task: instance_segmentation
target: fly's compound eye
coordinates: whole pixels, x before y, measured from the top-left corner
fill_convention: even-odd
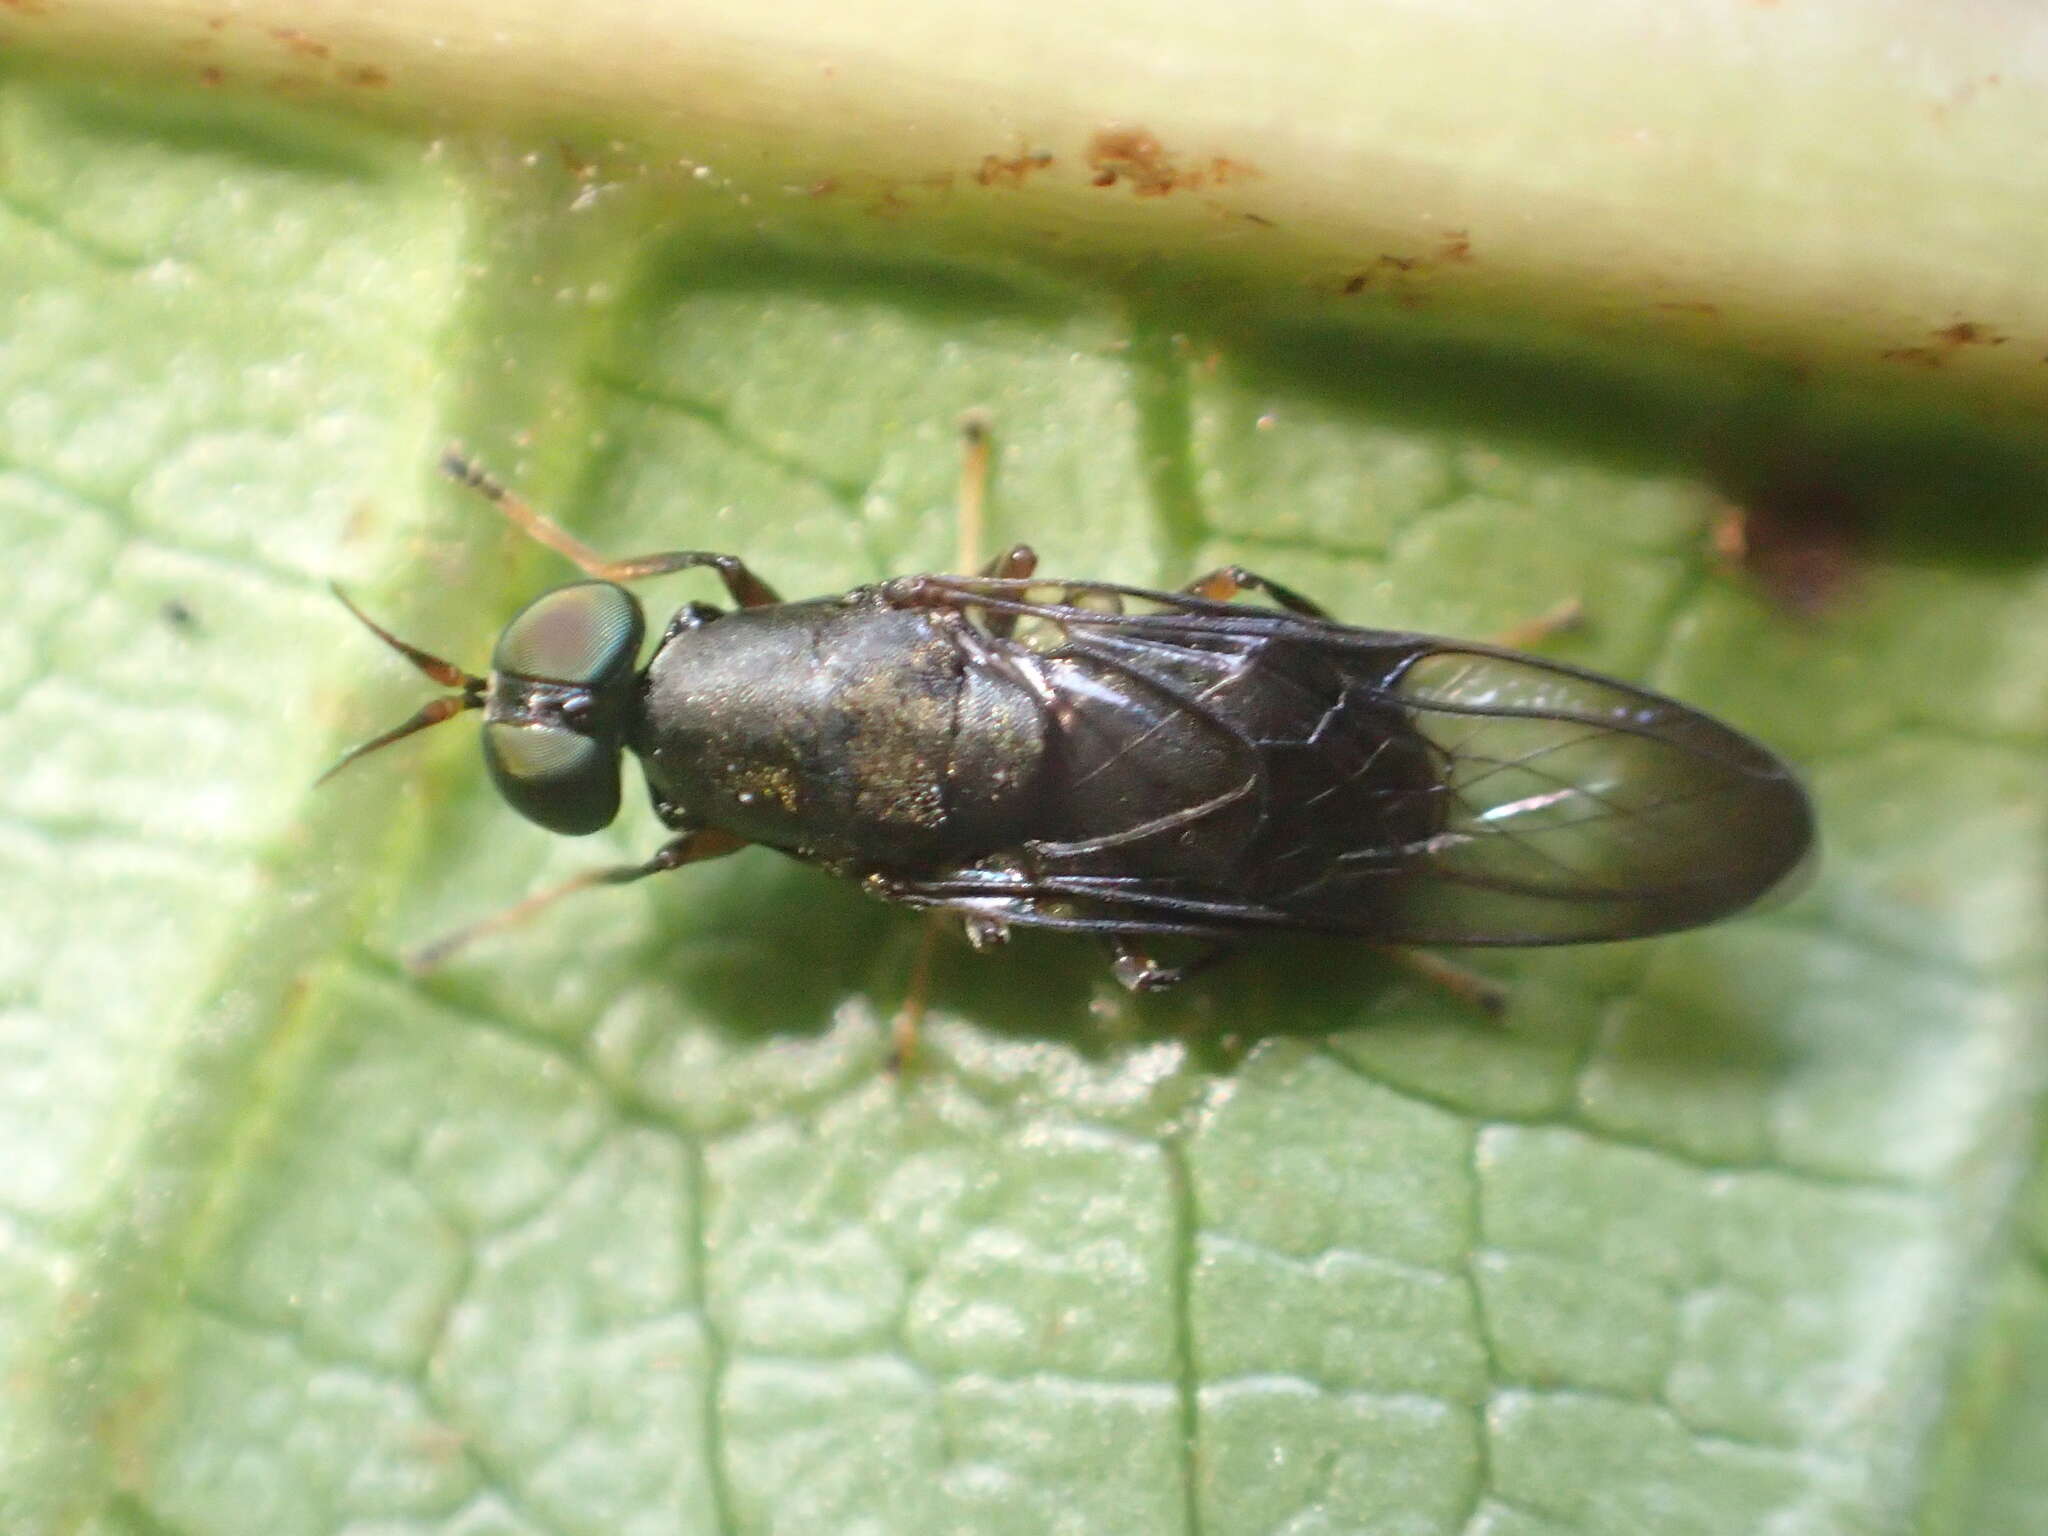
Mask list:
[[[627,591],[609,582],[589,582],[560,587],[537,598],[511,620],[502,633],[492,658],[494,671],[563,684],[600,688],[634,665],[645,624],[638,602]]]
[[[560,726],[495,722],[486,723],[482,735],[484,757],[494,783],[511,808],[548,830],[565,835],[583,835],[603,829],[616,817],[621,798],[617,744],[585,736]]]
[[[487,767],[498,790],[516,811],[550,831],[572,836],[596,832],[613,821],[620,803],[619,756],[644,621],[638,601],[620,587],[603,581],[562,587],[538,597],[508,623],[496,647],[482,742]]]

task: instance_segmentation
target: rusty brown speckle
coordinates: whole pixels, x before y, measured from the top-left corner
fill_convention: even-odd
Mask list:
[[[270,35],[289,51],[308,57],[326,59],[332,54],[330,46],[312,38],[297,28],[271,28]]]
[[[1090,143],[1087,161],[1094,173],[1092,184],[1098,187],[1112,187],[1121,180],[1127,182],[1138,195],[1163,195],[1174,187],[1174,174],[1163,147],[1155,137],[1143,129],[1115,129],[1098,132]]]
[[[1950,347],[1960,347],[1970,345],[2002,345],[2008,338],[2003,335],[1993,334],[1988,328],[1977,322],[1969,321],[1959,321],[1954,324],[1930,333],[1937,342]]]
[[[390,78],[386,72],[373,66],[358,66],[350,71],[347,77],[350,83],[365,88],[382,88],[389,85]]]
[[[1402,276],[1427,267],[1421,258],[1399,256],[1383,252],[1369,265],[1348,276],[1341,285],[1340,292],[1345,296],[1358,296],[1383,278],[1396,285]]]
[[[1880,360],[1923,369],[1936,369],[1942,365],[1946,355],[1941,351],[1928,347],[1889,348],[1879,353]]]
[[[225,77],[225,72],[217,66],[206,66],[199,71],[199,78],[202,85],[209,87],[217,87],[224,83]]]
[[[1086,160],[1092,172],[1091,184],[1102,189],[1126,184],[1136,196],[1149,197],[1230,184],[1259,177],[1262,173],[1252,164],[1219,155],[1187,165],[1178,163],[1154,135],[1142,128],[1103,129],[1091,139]]]
[[[1721,312],[1719,306],[1710,302],[1694,300],[1696,301],[1666,301],[1657,303],[1654,307],[1660,310],[1698,315],[1707,318],[1719,318]]]
[[[1475,260],[1468,231],[1460,229],[1446,232],[1438,253],[1438,260],[1447,264],[1462,264]]]
[[[1016,187],[1021,185],[1034,173],[1048,168],[1054,164],[1054,157],[1049,152],[1006,157],[991,154],[984,156],[973,178],[979,185]]]

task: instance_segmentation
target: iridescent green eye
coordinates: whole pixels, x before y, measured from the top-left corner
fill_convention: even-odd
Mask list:
[[[604,828],[616,817],[620,802],[618,746],[553,726],[492,722],[485,724],[482,737],[485,761],[497,789],[516,811],[549,830],[563,835],[584,835]]]
[[[633,666],[645,628],[640,605],[626,590],[607,582],[589,582],[560,587],[537,598],[511,620],[502,633],[493,656],[494,671],[574,685],[597,686]]]

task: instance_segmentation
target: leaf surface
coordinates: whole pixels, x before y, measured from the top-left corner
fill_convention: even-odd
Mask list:
[[[1788,384],[1667,390],[1627,376],[1542,372],[1514,345],[1444,347],[1183,313],[1170,296],[905,250],[852,258],[717,198],[591,186],[556,165],[476,160],[323,118],[39,83],[0,79],[0,585],[0,901],[0,1524],[17,1531],[427,1533],[936,1531],[1654,1533],[2024,1530],[2041,1519],[2048,1360],[2037,1165],[2048,598],[2031,461],[1938,417],[1835,416]],[[1089,944],[1028,935],[993,956],[942,948],[917,1068],[892,1078],[886,1040],[919,944],[916,923],[762,850],[575,902],[418,982],[397,952],[595,860],[642,856],[658,835],[644,809],[581,844],[550,839],[495,802],[457,726],[308,789],[331,752],[409,711],[421,691],[322,591],[339,574],[399,633],[474,667],[522,597],[566,575],[431,470],[454,437],[603,550],[735,549],[791,595],[953,562],[958,414],[989,409],[1000,445],[986,547],[1029,539],[1051,570],[1163,585],[1240,560],[1373,625],[1484,634],[1579,595],[1593,619],[1555,654],[1662,686],[1767,738],[1811,772],[1828,852],[1811,890],[1763,916],[1662,942],[1480,959],[1515,998],[1497,1029],[1345,946],[1278,941],[1175,995],[1129,1000]],[[1793,481],[1854,505],[1848,575],[1810,618],[1713,556],[1708,530],[1728,494]]]

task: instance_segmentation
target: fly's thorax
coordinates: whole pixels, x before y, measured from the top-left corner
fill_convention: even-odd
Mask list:
[[[944,622],[858,592],[847,597],[744,610],[672,634],[646,668],[636,748],[655,794],[684,818],[841,867],[885,867],[935,858],[994,821],[1007,821],[1033,792],[1042,728],[1035,703],[1020,686],[986,674]]]

